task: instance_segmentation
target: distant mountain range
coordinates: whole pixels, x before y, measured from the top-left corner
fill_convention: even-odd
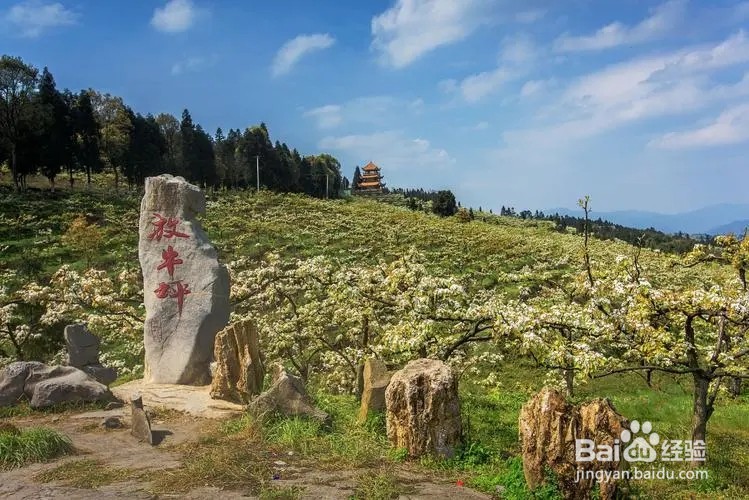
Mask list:
[[[654,212],[632,210],[604,212],[591,211],[591,218],[596,219],[600,218],[624,226],[643,229],[652,228],[668,233],[707,234],[712,235],[723,234],[731,232],[741,235],[749,224],[749,204],[718,204],[687,212],[672,214],[665,214]],[[544,211],[546,215],[557,213],[577,217],[584,217],[583,211],[578,209],[553,208]]]

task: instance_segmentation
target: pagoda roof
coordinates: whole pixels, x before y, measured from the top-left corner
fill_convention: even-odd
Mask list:
[[[382,184],[381,183],[377,181],[374,181],[370,182],[360,182],[359,185],[361,187],[378,187]]]
[[[375,171],[379,171],[380,169],[377,165],[370,161],[363,169],[366,172]]]

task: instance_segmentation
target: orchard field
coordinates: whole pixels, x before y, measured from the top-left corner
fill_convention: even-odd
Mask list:
[[[746,245],[738,240],[719,240],[717,248],[701,248],[683,257],[555,230],[551,223],[478,213],[473,221],[435,215],[371,199],[318,200],[304,195],[211,191],[203,224],[232,275],[233,319],[254,318],[258,323],[266,359],[278,359],[306,380],[321,407],[335,416],[332,431],[299,420],[279,420],[259,428],[247,419],[229,422],[207,446],[216,462],[201,466],[215,471],[201,480],[226,486],[221,447],[238,447],[238,440],[260,440],[268,446],[284,446],[321,467],[379,469],[368,485],[374,490],[396,492],[403,487],[387,475],[388,464],[403,462],[403,456],[387,447],[382,418],[373,418],[363,427],[354,424],[361,359],[376,355],[395,368],[416,357],[437,357],[449,362],[459,373],[466,444],[454,460],[408,463],[416,473],[452,478],[478,490],[508,498],[557,498],[553,487],[527,492],[519,459],[518,416],[522,404],[545,384],[565,389],[574,401],[607,396],[627,419],[649,421],[662,437],[688,440],[706,429],[709,480],[633,482],[631,496],[645,498],[749,498],[749,396],[737,381],[747,374],[747,300],[742,281]],[[7,185],[0,188],[0,365],[18,359],[61,360],[63,325],[82,320],[103,340],[103,362],[118,368],[123,382],[142,375],[142,287],[137,255],[139,193],[107,189],[33,190],[18,195]],[[694,397],[701,399],[708,417],[695,423]],[[187,464],[181,481],[197,474]],[[698,394],[695,372],[707,386]]]

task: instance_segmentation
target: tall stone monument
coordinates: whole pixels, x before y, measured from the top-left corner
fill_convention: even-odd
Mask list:
[[[144,196],[141,203],[139,226],[139,258],[144,280],[144,299],[146,314],[144,330],[145,358],[145,381],[151,383],[205,385],[211,383],[209,366],[212,361],[216,334],[227,325],[229,318],[229,278],[227,268],[218,262],[217,253],[196,217],[206,210],[205,196],[198,187],[186,182],[183,178],[166,175],[146,178]]]

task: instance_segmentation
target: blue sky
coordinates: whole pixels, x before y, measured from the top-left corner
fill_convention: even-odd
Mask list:
[[[17,55],[38,67],[49,66],[61,88],[92,88],[122,96],[131,107],[143,113],[169,112],[178,116],[185,106],[206,130],[243,128],[264,120],[273,135],[305,153],[330,152],[339,158],[349,179],[354,167],[372,160],[381,165],[388,185],[453,189],[463,204],[498,209],[502,204],[520,208],[572,207],[580,196],[590,193],[596,210],[638,209],[675,212],[723,202],[746,203],[749,174],[749,1],[527,0],[248,1],[0,0],[0,41],[2,52]]]

